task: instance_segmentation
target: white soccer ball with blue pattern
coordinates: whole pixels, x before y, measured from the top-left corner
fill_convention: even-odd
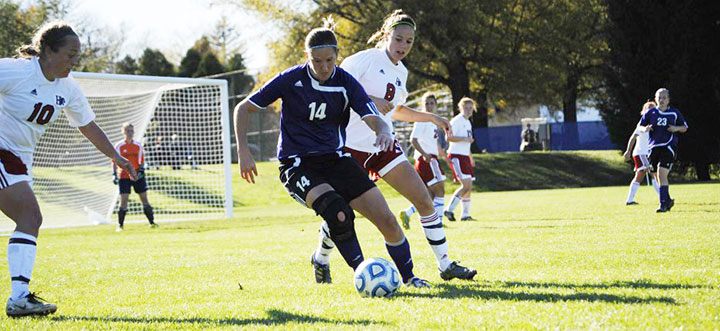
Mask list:
[[[364,297],[388,297],[393,295],[401,285],[399,273],[393,264],[386,260],[381,258],[370,258],[362,262],[357,268],[354,274],[354,285],[359,294]]]

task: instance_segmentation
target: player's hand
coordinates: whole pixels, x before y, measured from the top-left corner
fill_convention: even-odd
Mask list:
[[[142,168],[140,168],[137,173],[137,180],[139,180],[145,177],[145,170]]]
[[[117,175],[117,172],[114,171],[113,174],[113,183],[114,185],[118,185],[119,181],[119,179]]]
[[[394,144],[394,139],[390,133],[386,132],[381,132],[377,134],[376,135],[376,140],[374,144],[374,146],[378,147],[381,151],[390,151],[392,148]]]
[[[631,160],[631,156],[629,152],[630,151],[627,151],[623,154],[625,161],[629,161]]]
[[[421,156],[422,157],[424,161],[429,163],[431,159],[432,159],[430,155],[426,153],[422,153]]]
[[[652,124],[650,124],[646,126],[647,130],[646,128],[646,132],[649,132],[653,130],[653,128]]]
[[[242,152],[238,151],[239,158],[239,162],[241,177],[249,183],[255,184],[254,179],[258,174],[255,162],[252,156],[249,152]]]
[[[135,181],[136,179],[137,181],[137,175],[135,170],[132,164],[127,159],[123,157],[118,154],[115,158],[114,160],[116,164],[129,174],[131,180]]]
[[[450,122],[445,118],[441,116],[433,114],[432,122],[437,126],[447,132],[450,131],[451,125],[450,127]]]
[[[474,142],[474,138],[471,136],[469,136],[468,135],[467,140],[469,143],[473,143]]]

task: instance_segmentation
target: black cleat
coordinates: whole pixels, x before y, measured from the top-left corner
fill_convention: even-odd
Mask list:
[[[39,297],[35,293],[31,293],[15,301],[8,299],[6,306],[6,312],[7,316],[11,317],[34,316],[44,316],[56,312],[57,308],[55,304],[44,302],[45,300]]]
[[[448,211],[444,211],[444,216],[450,221],[456,221],[456,219],[453,212]]]
[[[472,280],[477,273],[476,269],[469,268],[459,265],[457,261],[453,261],[448,267],[445,271],[441,271],[440,275],[443,280],[450,280],[454,278],[462,279],[467,280]]]
[[[638,205],[638,203],[634,201],[630,201],[632,202],[626,202],[626,205]]]
[[[468,217],[463,217],[459,220],[464,221],[475,221],[475,219],[470,216],[466,216]]]
[[[669,211],[669,210],[665,204],[661,205],[656,211],[658,213],[663,213]]]
[[[670,199],[666,204],[667,211],[670,211],[674,205],[674,199]]]
[[[328,284],[332,282],[329,264],[323,264],[316,262],[314,257],[315,253],[311,254],[311,263],[313,266],[315,277],[316,283],[328,283]]]

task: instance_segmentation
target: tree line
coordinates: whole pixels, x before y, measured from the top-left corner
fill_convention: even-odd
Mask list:
[[[281,2],[266,0],[218,0],[259,14],[285,31],[284,37],[269,45],[272,55],[269,68],[258,77],[261,82],[283,69],[304,61],[303,44],[305,33],[320,25],[322,18],[332,15],[338,23],[336,31],[340,39],[340,58],[372,46],[365,41],[381,26],[384,16],[399,7],[416,19],[418,27],[414,49],[404,61],[410,72],[408,89],[413,90],[436,84],[447,86],[455,103],[465,95],[479,101],[481,111],[472,119],[475,127],[487,126],[487,114],[516,106],[544,104],[554,111],[562,111],[565,122],[576,122],[578,106],[587,105],[599,108],[613,140],[619,148],[623,148],[639,117],[640,106],[661,86],[671,90],[671,104],[684,114],[691,128],[680,140],[680,166],[695,172],[700,179],[709,179],[711,169],[720,165],[720,131],[713,128],[720,118],[717,106],[720,102],[720,40],[720,2],[705,0],[430,0],[307,0],[299,2]],[[214,34],[200,39],[185,54],[177,68],[170,63],[160,51],[148,48],[137,59],[129,56],[117,61],[117,48],[107,41],[82,40],[86,50],[79,70],[167,76],[202,77],[228,71],[242,71],[244,67],[242,55],[228,40],[234,33],[225,18],[221,18]],[[34,28],[53,15],[62,15],[63,0],[38,1],[27,10],[21,10],[12,1],[0,0],[0,18],[4,27],[0,31],[0,55],[9,57],[22,40],[27,42]],[[253,85],[253,78],[243,74],[240,84],[247,90]]]

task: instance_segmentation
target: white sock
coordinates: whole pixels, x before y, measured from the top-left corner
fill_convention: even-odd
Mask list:
[[[658,195],[660,194],[660,186],[657,182],[656,179],[652,178],[651,181],[653,186],[655,190]]]
[[[439,217],[441,221],[442,222],[444,207],[444,197],[435,197],[433,200],[434,208]]]
[[[633,202],[636,194],[640,186],[640,183],[639,183],[634,180],[632,180],[630,185],[629,187],[629,191],[627,199],[627,203]]]
[[[452,212],[453,212],[456,207],[461,200],[462,199],[461,197],[457,195],[453,195],[453,196],[450,203],[445,211]]]
[[[424,233],[436,258],[440,270],[443,271],[449,266],[451,262],[448,256],[449,247],[446,241],[445,233],[440,216],[435,211],[433,214],[426,216],[421,216],[420,221],[423,227]]]
[[[470,211],[471,199],[469,198],[463,198],[462,201],[462,214],[461,218],[471,217],[470,216]]]
[[[408,217],[410,217],[417,211],[414,205],[412,205],[406,209],[405,212]]]
[[[11,278],[11,300],[16,300],[28,294],[29,294],[29,282],[31,278],[37,249],[36,243],[37,238],[29,234],[16,231],[11,234],[8,245],[8,267]]]
[[[319,237],[318,248],[315,250],[314,255],[315,261],[321,264],[325,264],[326,265],[330,263],[330,254],[335,246],[334,242],[330,239],[329,232],[329,228],[326,222],[322,222],[319,233]]]

